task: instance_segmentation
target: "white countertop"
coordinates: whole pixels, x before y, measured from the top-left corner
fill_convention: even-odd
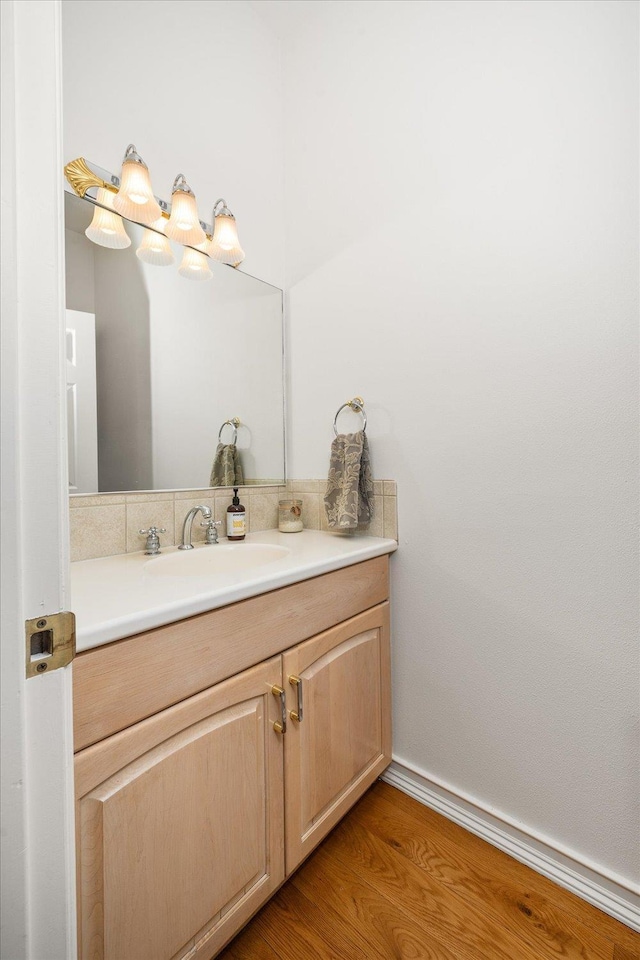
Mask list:
[[[372,558],[391,553],[398,548],[395,540],[373,537],[305,530],[300,533],[285,534],[270,530],[248,535],[245,541],[227,546],[240,552],[245,544],[267,544],[287,548],[288,554],[264,565],[243,571],[227,571],[206,576],[153,576],[145,566],[155,560],[141,552],[71,563],[71,608],[76,614],[77,648],[79,652],[159,626],[251,597]],[[175,547],[164,547],[161,556],[177,555],[189,557],[191,552],[183,554]],[[216,546],[196,545],[195,550],[216,551]]]

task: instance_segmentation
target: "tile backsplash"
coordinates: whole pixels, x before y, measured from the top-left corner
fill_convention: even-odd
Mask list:
[[[210,507],[214,519],[223,521],[220,531],[221,538],[225,536],[224,520],[231,498],[229,489],[206,488],[173,492],[81,495],[70,497],[71,557],[74,561],[139,551],[144,548],[145,537],[137,532],[152,525],[167,530],[160,535],[161,545],[173,545],[180,541],[184,516],[193,505],[204,504]],[[306,528],[328,530],[323,501],[326,480],[290,480],[286,485],[274,486],[249,485],[239,488],[239,496],[246,509],[249,533],[276,528],[278,520],[278,500],[287,496],[293,496],[303,501],[303,520]],[[373,515],[371,523],[358,529],[359,533],[397,539],[397,498],[395,481],[374,480]],[[205,530],[199,525],[201,518],[198,514],[193,526],[193,542],[204,541]]]
[[[373,505],[373,516],[370,524],[358,527],[358,533],[398,540],[397,523],[397,504],[396,481],[378,480],[374,482]],[[302,514],[305,527],[311,529],[328,530],[324,502],[324,496],[327,480],[290,480],[287,485],[289,494],[302,501]]]

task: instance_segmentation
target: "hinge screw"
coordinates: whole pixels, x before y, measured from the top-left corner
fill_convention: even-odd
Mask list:
[[[38,620],[37,625],[38,628],[42,628],[46,626],[46,619],[40,619],[42,620]]]
[[[42,672],[46,670],[47,668],[47,664],[45,663],[41,663],[37,665],[36,669],[38,672]]]

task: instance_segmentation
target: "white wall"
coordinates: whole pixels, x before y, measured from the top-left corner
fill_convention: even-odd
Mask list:
[[[63,0],[64,132],[64,162],[82,156],[117,174],[128,142],[134,142],[149,167],[155,194],[169,201],[174,177],[182,171],[196,194],[201,219],[211,222],[212,204],[223,195],[237,219],[240,238],[247,255],[242,270],[276,285],[283,285],[283,247],[282,116],[279,42],[248,3],[225,0],[137,3],[126,0]]]
[[[284,40],[285,137],[291,391],[290,475],[318,477],[326,472],[333,414],[354,393],[365,397],[375,477],[398,479],[401,547],[393,562],[395,756],[551,840],[626,883],[638,876],[638,658],[636,521],[638,5],[634,2],[328,1],[295,6],[294,27]]]

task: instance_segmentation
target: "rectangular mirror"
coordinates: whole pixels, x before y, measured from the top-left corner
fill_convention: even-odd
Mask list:
[[[91,242],[83,233],[90,223],[95,205],[66,191],[65,204],[68,407],[70,493],[195,489],[209,486],[217,445],[233,443],[234,426],[224,422],[238,417],[237,448],[245,483],[281,483],[285,480],[282,291],[239,270],[208,260],[214,278],[203,282],[184,278],[177,273],[184,247],[171,244],[177,262],[160,268],[140,261],[135,255],[145,228],[125,220],[125,228],[132,242],[128,249],[112,250]]]

